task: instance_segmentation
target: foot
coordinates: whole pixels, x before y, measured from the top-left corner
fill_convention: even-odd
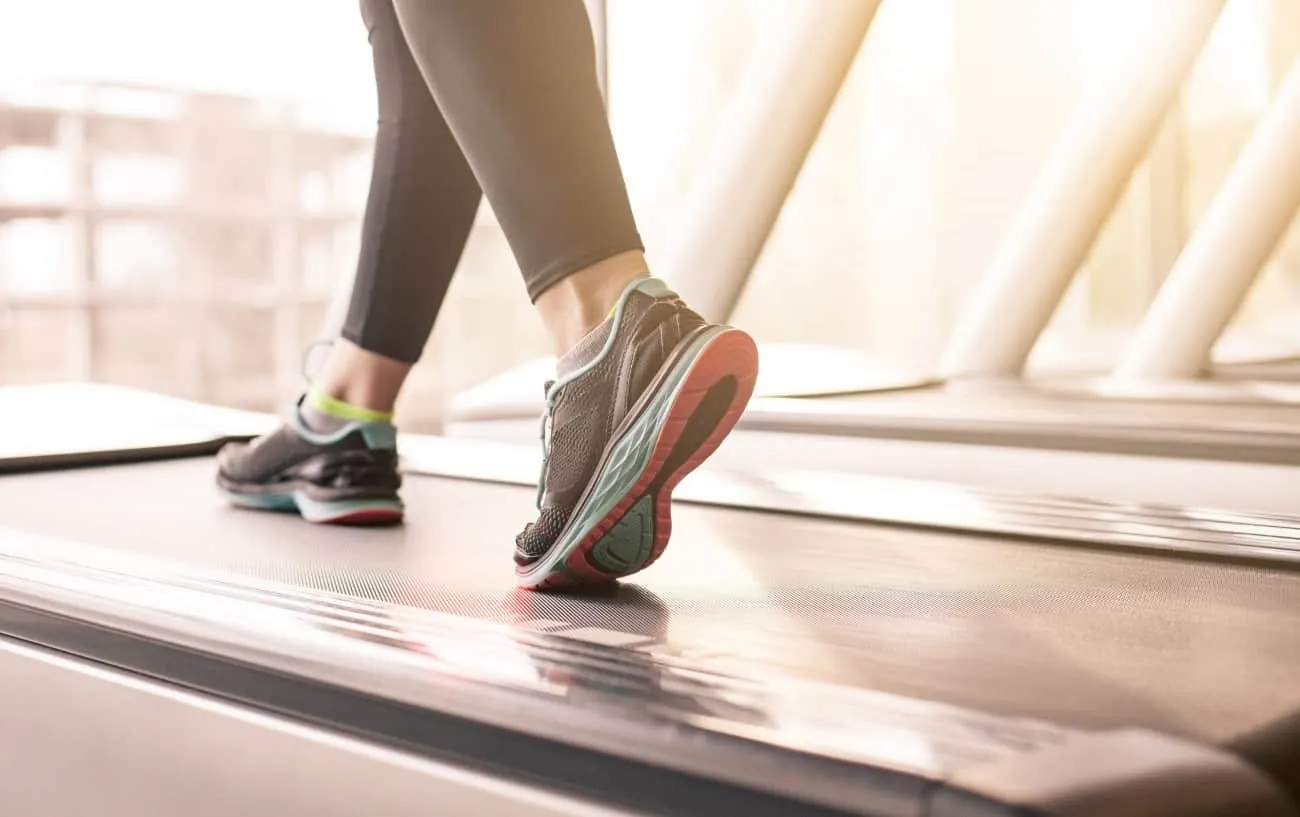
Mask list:
[[[734,427],[752,394],[758,370],[757,347],[746,333],[728,326],[712,325],[691,310],[659,279],[641,278],[626,289],[610,317],[559,361],[557,381],[548,383],[542,433],[544,459],[538,495],[539,518],[516,537],[516,565],[520,586],[538,589],[604,582],[641,571],[657,560],[666,547],[671,530],[670,495],[677,483],[710,455]]]
[[[389,421],[350,421],[324,434],[309,429],[303,419],[301,400],[292,411],[290,421],[276,431],[248,443],[229,444],[219,452],[217,482],[224,495],[236,506],[253,509],[296,512],[310,522],[338,524],[390,524],[402,520],[404,506],[397,492],[401,485],[396,447],[396,430]]]

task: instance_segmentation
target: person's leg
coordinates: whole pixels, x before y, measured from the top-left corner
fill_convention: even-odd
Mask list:
[[[362,0],[361,4],[372,47],[378,99],[378,127],[357,273],[345,322],[308,391],[292,409],[290,420],[283,428],[248,445],[230,445],[219,456],[218,482],[232,502],[245,507],[296,510],[313,522],[393,522],[402,517],[392,412],[404,379],[421,354],[462,253],[481,198],[481,190],[407,49],[391,0]]]
[[[596,76],[594,44],[587,13],[581,0],[495,0],[483,4],[454,0],[395,0],[398,15],[416,60],[489,199],[523,273],[530,298],[536,302],[558,353],[564,352],[604,318],[627,282],[647,272],[642,243],[629,204]],[[600,271],[574,275],[597,264]]]
[[[650,278],[597,83],[592,33],[582,0],[492,0],[394,0],[411,51],[503,227],[559,358],[557,379],[548,386],[537,519],[517,537],[516,562],[521,584],[535,588],[604,580],[637,572],[658,559],[670,530],[669,499],[674,484],[712,452],[736,423],[752,391],[757,373],[757,351],[751,338],[736,329],[706,324],[661,281]]]
[[[369,194],[363,222],[358,269],[341,335],[316,377],[310,396],[319,395],[390,415],[408,371],[420,357],[460,259],[482,197],[478,183],[412,58],[391,0],[361,0],[362,12],[372,47],[378,106],[378,121]]]

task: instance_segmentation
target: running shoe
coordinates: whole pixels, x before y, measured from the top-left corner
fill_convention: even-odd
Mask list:
[[[248,443],[231,443],[218,453],[217,485],[231,503],[244,508],[298,513],[309,522],[332,524],[392,524],[401,520],[405,510],[398,493],[401,483],[396,445],[397,432],[391,422],[351,422],[328,435],[311,431],[301,417],[302,398],[292,409],[289,421],[275,431]]]
[[[662,280],[645,276],[629,284],[608,319],[558,362],[557,379],[548,383],[541,432],[543,461],[537,497],[538,518],[517,535],[515,559],[518,584],[527,589],[547,589],[606,582],[645,570],[663,554],[671,532],[671,493],[678,482],[710,456],[736,424],[752,394],[758,371],[757,346],[748,334],[728,326],[710,324],[689,308]]]

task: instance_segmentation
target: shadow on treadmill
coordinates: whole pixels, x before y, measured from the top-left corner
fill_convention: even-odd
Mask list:
[[[511,609],[514,624],[531,630],[542,631],[600,646],[624,648],[644,647],[651,643],[661,643],[666,635],[670,618],[668,606],[659,596],[639,585],[621,582],[610,582],[605,584],[573,588],[560,595],[517,590],[512,599]]]
[[[1300,713],[1295,713],[1234,739],[1225,748],[1242,758],[1267,775],[1300,807]]]

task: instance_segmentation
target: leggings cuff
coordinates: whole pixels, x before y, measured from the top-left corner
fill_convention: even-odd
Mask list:
[[[644,253],[644,247],[639,238],[631,242],[617,245],[554,261],[534,273],[526,275],[527,290],[530,301],[534,303],[548,289],[571,274],[623,253],[636,251]]]
[[[369,338],[364,334],[349,327],[344,327],[339,334],[341,338],[350,342],[363,350],[412,366],[418,363],[424,347],[415,350],[400,348],[398,344],[390,340]]]

